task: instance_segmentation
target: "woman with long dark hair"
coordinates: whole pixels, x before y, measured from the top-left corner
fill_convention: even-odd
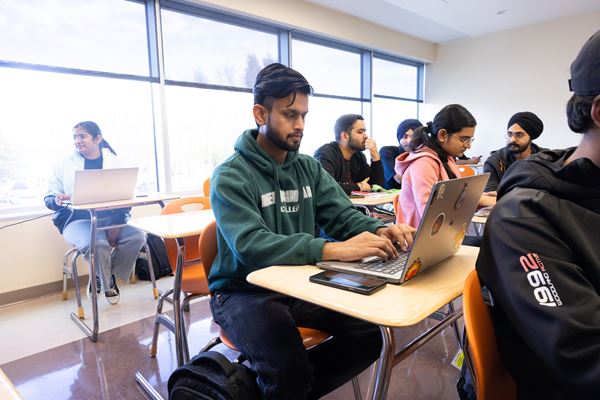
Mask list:
[[[53,221],[66,240],[89,258],[90,224],[90,216],[88,210],[74,210],[67,206],[73,192],[75,170],[113,168],[123,166],[116,153],[104,138],[98,125],[91,121],[83,121],[73,127],[73,136],[75,151],[64,158],[54,167],[53,172],[48,181],[48,192],[44,199],[46,206],[54,212]],[[116,304],[121,297],[116,281],[116,276],[126,281],[132,273],[137,255],[146,239],[144,233],[138,229],[130,226],[97,231],[95,252],[96,252],[99,268],[96,272],[96,280],[98,293],[103,290],[109,304]],[[129,208],[97,212],[97,228],[125,224],[130,215]],[[93,277],[90,277],[87,293],[91,294],[91,284]]]
[[[397,210],[397,221],[418,227],[430,194],[435,183],[442,180],[454,179],[461,177],[455,158],[463,155],[465,151],[469,149],[474,139],[476,121],[472,114],[464,107],[458,104],[451,104],[446,106],[439,111],[432,122],[428,122],[425,126],[416,129],[407,147],[408,152],[404,153],[397,157],[395,169],[396,173],[402,175],[402,189],[399,199],[399,210]],[[480,205],[493,205],[495,201],[495,196],[483,196]]]

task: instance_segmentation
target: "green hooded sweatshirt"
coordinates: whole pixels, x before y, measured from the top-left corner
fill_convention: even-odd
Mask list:
[[[253,271],[272,265],[286,264],[295,265],[313,264],[322,260],[322,252],[325,240],[314,236],[316,223],[330,236],[338,240],[345,240],[364,231],[374,232],[384,225],[381,221],[367,217],[355,208],[340,187],[314,158],[295,152],[288,152],[284,165],[278,165],[273,158],[261,149],[256,139],[259,131],[254,129],[245,131],[238,139],[235,145],[236,152],[215,170],[211,179],[210,197],[218,228],[217,237],[219,252],[213,263],[209,279],[209,287],[212,292],[227,290],[252,290],[257,288],[246,281],[246,276]]]

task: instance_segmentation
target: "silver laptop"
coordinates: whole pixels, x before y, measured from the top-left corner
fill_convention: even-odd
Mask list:
[[[74,187],[71,202],[73,205],[77,205],[131,199],[135,197],[138,172],[139,167],[132,167],[130,168],[96,169],[75,171]]]
[[[316,264],[323,269],[377,277],[392,283],[402,283],[424,272],[457,252],[465,236],[466,232],[487,182],[489,174],[482,174],[468,177],[438,182],[434,185],[426,206],[423,217],[414,238],[413,245],[409,252],[400,252],[400,257],[394,260],[385,261],[377,257],[369,257],[355,262],[325,261]]]

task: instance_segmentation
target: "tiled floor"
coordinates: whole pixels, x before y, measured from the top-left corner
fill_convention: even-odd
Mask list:
[[[166,383],[171,371],[176,367],[173,335],[161,328],[156,359],[149,358],[149,353],[156,302],[152,299],[150,285],[145,281],[123,286],[120,304],[111,307],[101,296],[99,304],[100,316],[100,333],[98,342],[92,343],[69,318],[69,312],[74,310],[75,302],[73,292],[68,301],[62,301],[59,295],[44,298],[17,305],[0,308],[0,365],[24,398],[29,400],[80,399],[145,399],[135,382],[135,371],[140,370],[162,395],[166,396]],[[448,329],[393,369],[388,399],[457,399],[455,384],[459,371],[449,364],[458,350],[452,330]],[[193,355],[210,339],[216,335],[217,330],[211,322],[208,300],[199,300],[192,304],[189,317],[192,322],[189,333],[190,351]],[[396,330],[396,344],[401,346],[436,321],[426,320],[417,326]],[[351,385],[347,384],[324,398],[328,400],[352,399]],[[369,378],[368,370],[359,376],[364,397]],[[171,286],[173,278],[162,278],[157,283],[163,290]],[[87,319],[90,320],[89,301],[84,298]],[[226,349],[217,348],[229,356],[234,355]]]

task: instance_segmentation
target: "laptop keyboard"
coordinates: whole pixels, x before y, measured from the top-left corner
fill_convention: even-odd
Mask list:
[[[356,268],[368,271],[376,272],[390,275],[394,275],[403,270],[405,266],[409,253],[410,252],[401,252],[398,258],[387,260],[383,260],[379,258],[358,264]]]

